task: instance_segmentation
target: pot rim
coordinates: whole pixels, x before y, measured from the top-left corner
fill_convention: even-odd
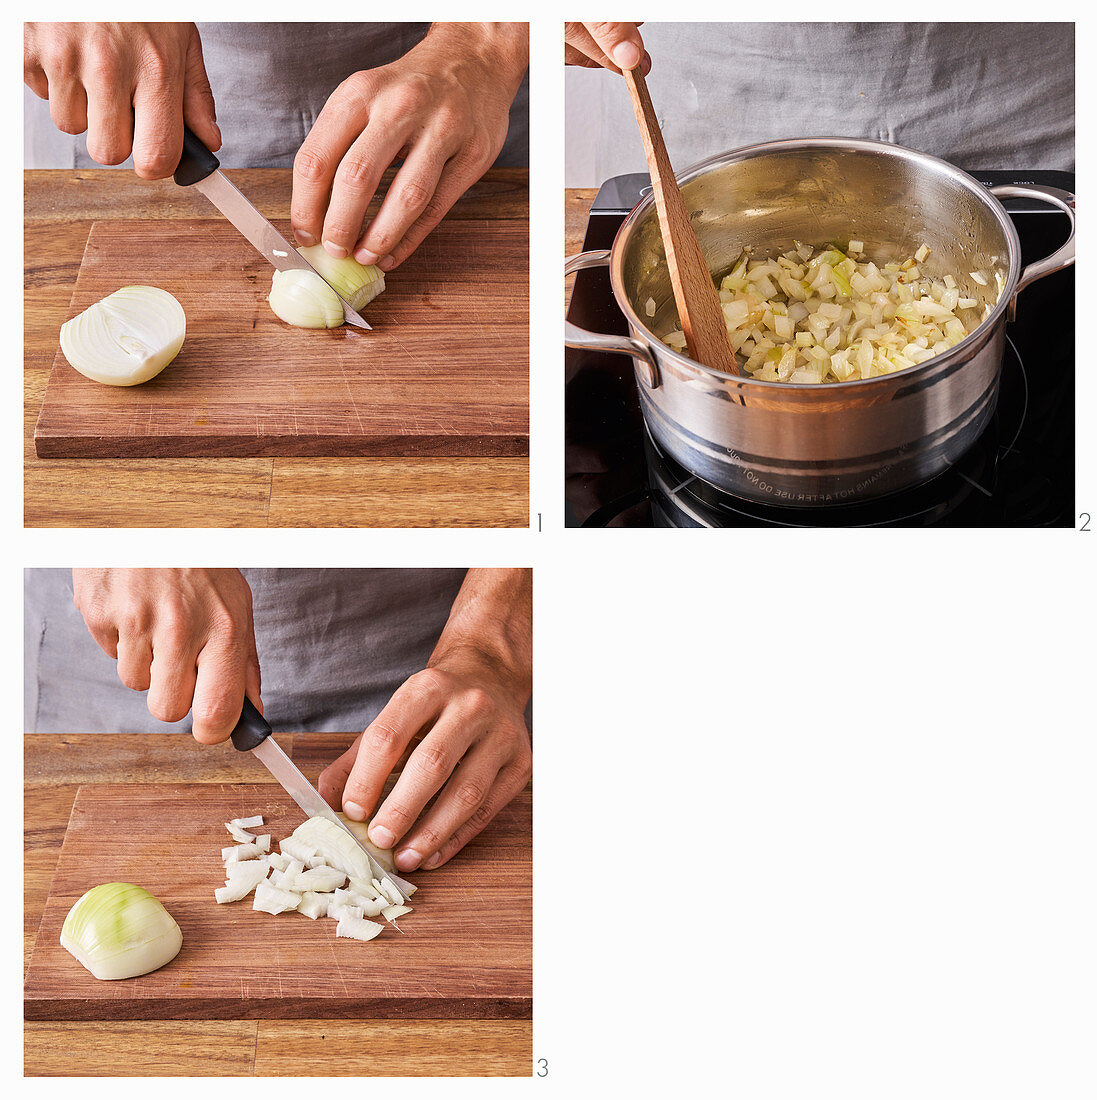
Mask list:
[[[656,345],[659,357],[671,360],[679,369],[729,385],[759,386],[784,391],[819,391],[831,393],[852,387],[859,389],[886,384],[893,379],[909,380],[953,365],[983,344],[994,326],[1000,321],[1014,295],[1021,271],[1021,250],[1016,228],[1001,202],[983,185],[968,173],[943,159],[893,143],[868,139],[833,137],[806,137],[771,141],[744,146],[707,157],[675,174],[680,186],[716,167],[764,154],[818,148],[893,156],[928,165],[952,179],[988,207],[1003,230],[1009,254],[1008,272],[999,300],[987,318],[954,347],[919,364],[873,378],[823,383],[797,383],[761,380],[747,374],[732,375],[700,364],[672,348],[646,326],[633,307],[623,288],[623,262],[624,244],[638,220],[654,206],[654,193],[650,192],[629,213],[616,234],[610,250],[609,274],[614,296],[634,333],[637,329],[649,343]]]

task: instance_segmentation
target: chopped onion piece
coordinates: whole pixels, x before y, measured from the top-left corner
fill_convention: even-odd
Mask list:
[[[985,274],[981,271],[976,271],[968,273],[972,280],[980,285],[987,286],[988,282]]]
[[[271,853],[266,858],[268,864],[272,869],[282,871],[286,869],[290,862],[288,858],[278,853]]]
[[[295,876],[294,889],[318,892],[330,892],[341,886],[346,880],[346,875],[342,872],[333,868],[322,867],[300,872]]]
[[[318,852],[315,847],[297,839],[296,834],[280,842],[279,847],[282,854],[300,862],[303,868],[306,861]]]
[[[384,925],[361,918],[348,917],[339,920],[336,931],[336,937],[351,938],[363,941],[371,940],[384,930]]]
[[[645,311],[647,316],[651,317],[655,316],[656,310],[656,304],[653,298],[649,297],[645,304]]]
[[[222,861],[226,863],[235,862],[249,858],[264,855],[266,850],[256,842],[245,843],[221,849]]]
[[[297,908],[298,912],[314,920],[328,915],[329,899],[327,894],[310,891],[305,891]]]
[[[255,911],[265,912],[274,915],[297,908],[301,900],[300,894],[278,888],[264,882],[256,886],[253,907]]]
[[[249,817],[233,819],[229,824],[245,829],[250,829],[264,825],[264,819],[262,815],[254,815]]]
[[[266,878],[267,868],[264,861],[252,861],[247,863],[237,863],[232,867],[246,870],[230,875],[225,887],[215,891],[215,896],[218,903],[224,903],[240,900],[252,891]]]
[[[256,840],[256,835],[236,825],[232,821],[224,824],[233,840],[239,843],[250,843]]]
[[[397,918],[412,911],[411,907],[404,905],[392,905],[382,910],[381,914],[389,921],[394,923]]]

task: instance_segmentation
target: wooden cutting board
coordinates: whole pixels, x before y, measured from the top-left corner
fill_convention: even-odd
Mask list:
[[[444,221],[402,266],[387,278],[387,290],[362,312],[373,329],[302,330],[278,321],[267,304],[273,270],[228,223],[219,219],[186,221],[97,221],[91,228],[68,314],[70,318],[125,284],[161,286],[179,299],[187,318],[187,337],[180,355],[155,379],[136,387],[108,387],[90,381],[71,368],[58,348],[34,434],[39,457],[499,456],[528,455],[528,224],[517,219]],[[288,221],[276,225],[289,236]]]
[[[390,927],[369,943],[335,938],[336,921],[290,913],[274,916],[253,911],[249,899],[219,906],[212,893],[225,879],[219,850],[231,844],[222,822],[261,812],[275,841],[288,836],[304,817],[280,787],[269,784],[149,785],[83,785],[77,794],[24,985],[27,1020],[96,1020],[352,1018],[530,1018],[532,1001],[531,950],[532,879],[530,791],[525,791],[450,863],[437,871],[414,874],[413,910],[399,922],[404,934]],[[184,942],[179,955],[162,969],[138,978],[116,981],[95,980],[58,942],[67,911],[88,888],[109,881],[132,881],[156,894],[181,927]]]

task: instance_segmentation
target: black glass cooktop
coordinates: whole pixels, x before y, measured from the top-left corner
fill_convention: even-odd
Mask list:
[[[654,444],[642,421],[631,360],[621,355],[566,348],[566,522],[568,526],[653,527],[838,526],[1071,527],[1074,519],[1074,269],[1070,268],[1036,282],[1019,295],[1017,321],[1010,323],[997,412],[984,433],[956,464],[926,484],[873,502],[791,509],[739,500],[697,478]],[[606,268],[581,270],[576,276],[567,318],[592,332],[627,334],[627,325],[612,296]],[[589,215],[583,250],[609,249],[620,224],[650,183],[646,174],[612,178],[601,189]],[[1052,253],[1069,235],[1068,219],[1061,211],[1025,200],[1005,200],[1017,228],[1025,264]],[[972,172],[983,184],[1038,183],[1074,191],[1074,176],[1069,172]]]

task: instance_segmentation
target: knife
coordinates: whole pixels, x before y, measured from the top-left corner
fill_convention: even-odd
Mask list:
[[[278,270],[307,270],[319,274],[297,250],[220,171],[218,159],[188,127],[184,126],[183,153],[173,177],[177,185],[184,187],[195,186],[220,211],[260,254]],[[340,294],[346,322],[367,330],[372,328]]]
[[[272,728],[251,701],[245,696],[241,717],[231,735],[233,746],[240,751],[249,751],[263,763],[273,776],[308,817],[323,817],[336,824],[349,835],[368,858],[373,876],[379,880],[386,878],[395,885],[406,902],[410,896],[409,883],[382,867],[294,764],[271,736]]]

